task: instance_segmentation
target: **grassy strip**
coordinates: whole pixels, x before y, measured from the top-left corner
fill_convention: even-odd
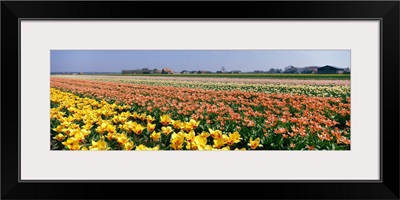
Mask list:
[[[106,74],[109,76],[138,76],[171,77],[190,77],[213,78],[260,78],[260,79],[264,78],[287,79],[309,79],[316,80],[314,79],[321,80],[350,80],[350,74]]]

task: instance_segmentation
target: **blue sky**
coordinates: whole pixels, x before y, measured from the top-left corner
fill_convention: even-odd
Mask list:
[[[223,66],[227,71],[238,70],[245,72],[257,70],[267,71],[271,68],[278,68],[282,69],[287,66],[292,65],[296,67],[330,65],[345,68],[350,67],[350,50],[51,50],[51,72],[120,72],[123,70],[147,68],[152,69],[156,68],[161,69],[167,67],[177,72],[184,70],[205,70],[214,72],[220,70]]]

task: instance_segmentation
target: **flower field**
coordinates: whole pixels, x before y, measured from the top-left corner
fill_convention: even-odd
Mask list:
[[[99,79],[84,79],[51,77],[50,148],[54,150],[350,150],[350,87],[346,85],[266,84],[250,84],[194,81],[181,81],[153,80],[144,80],[108,79],[103,77]]]
[[[140,79],[131,79],[115,77],[105,77],[107,78],[89,76],[83,78],[85,79],[109,82],[129,83],[142,85],[159,86],[170,86],[180,88],[199,88],[209,90],[236,90],[256,92],[273,93],[305,94],[310,96],[333,97],[344,97],[350,96],[350,91],[349,82],[345,82],[342,80],[330,80],[326,81],[316,80],[310,82],[310,80],[289,80],[291,82],[288,83],[298,83],[296,84],[285,84],[289,81],[284,79],[278,80],[272,79],[272,84],[266,84],[254,83],[243,81],[239,82],[230,80],[232,81],[221,82],[221,79],[215,79],[207,78],[196,81],[187,81],[187,79],[165,80],[154,80],[155,77],[149,77],[154,79],[148,79],[140,77]],[[78,75],[74,79],[82,79]],[[342,84],[341,86],[334,83]],[[206,82],[203,80],[209,80]]]

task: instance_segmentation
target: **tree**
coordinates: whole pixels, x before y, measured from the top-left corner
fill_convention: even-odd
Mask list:
[[[298,71],[296,67],[290,65],[286,67],[285,68],[283,72],[284,73],[298,73]]]
[[[221,72],[225,72],[226,70],[224,66],[221,68]]]
[[[272,68],[267,72],[271,73],[275,73],[275,69],[273,68]]]

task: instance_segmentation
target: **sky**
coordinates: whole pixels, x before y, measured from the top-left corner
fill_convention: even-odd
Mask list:
[[[50,60],[51,66],[51,72],[120,72],[123,70],[130,70],[146,68],[153,69],[169,68],[177,72],[184,70],[192,71],[203,70],[215,72],[221,70],[223,66],[226,71],[239,70],[243,72],[251,72],[255,70],[267,71],[271,68],[282,69],[290,65],[297,67],[314,66],[322,66],[329,65],[344,68],[350,67],[350,50],[51,50],[51,56]]]

